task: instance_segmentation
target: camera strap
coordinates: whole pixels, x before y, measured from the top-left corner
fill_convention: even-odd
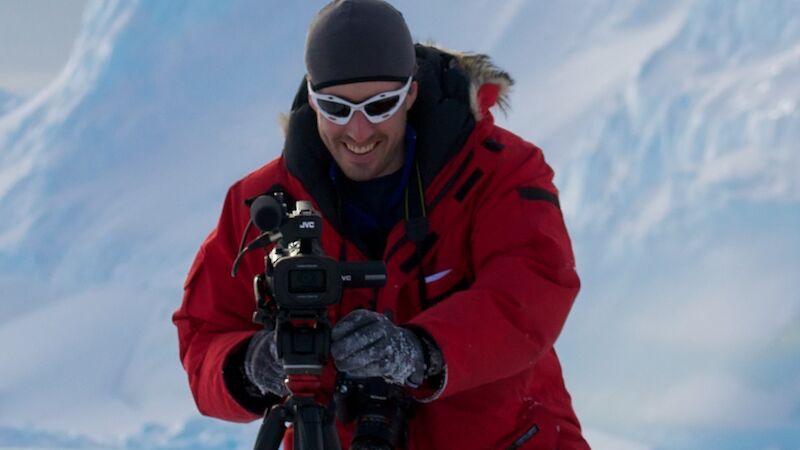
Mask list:
[[[423,305],[426,300],[426,285],[422,268],[423,250],[423,244],[428,234],[428,225],[424,195],[424,190],[418,162],[415,158],[414,163],[414,169],[411,174],[411,177],[405,191],[404,202],[404,213],[406,237],[415,244],[415,250],[418,273],[418,281],[420,301]]]

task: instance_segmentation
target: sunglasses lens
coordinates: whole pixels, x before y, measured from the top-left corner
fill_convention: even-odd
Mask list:
[[[390,97],[372,102],[364,106],[364,110],[368,115],[373,116],[379,116],[385,114],[393,109],[397,104],[399,100],[400,96],[396,95]]]
[[[317,101],[319,107],[326,113],[332,116],[344,118],[350,114],[350,107],[346,105],[340,103],[324,100],[319,98]]]

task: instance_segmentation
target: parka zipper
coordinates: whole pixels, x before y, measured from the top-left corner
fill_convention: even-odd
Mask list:
[[[519,437],[509,446],[504,450],[515,450],[521,447],[525,443],[540,431],[539,426],[534,424]]]

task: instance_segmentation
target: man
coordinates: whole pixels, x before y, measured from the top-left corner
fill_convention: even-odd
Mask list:
[[[511,77],[491,65],[486,56],[458,54],[414,44],[401,13],[380,0],[336,0],[321,10],[310,26],[306,47],[307,74],[292,107],[282,156],[243,178],[229,189],[218,225],[202,245],[186,280],[183,304],[173,317],[179,332],[181,357],[200,412],[231,421],[252,421],[287,394],[282,365],[275,352],[275,335],[253,324],[252,277],[263,270],[263,253],[252,252],[243,258],[237,277],[228,275],[240,244],[250,214],[246,201],[277,187],[293,200],[311,200],[324,219],[322,246],[326,254],[348,261],[383,259],[387,269],[387,284],[382,289],[349,289],[330,311],[332,330],[331,364],[324,374],[319,398],[330,399],[336,372],[354,378],[377,378],[404,388],[415,404],[407,423],[408,449],[588,449],[566,390],[554,346],[579,288],[571,246],[552,181],[553,173],[537,147],[494,125],[490,107],[505,104]],[[349,443],[353,425],[337,424],[344,449]]]

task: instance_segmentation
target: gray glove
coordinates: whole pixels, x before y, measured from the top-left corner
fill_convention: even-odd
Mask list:
[[[274,331],[261,330],[252,337],[247,350],[244,363],[245,374],[252,383],[258,387],[262,394],[270,393],[281,397],[290,394],[284,382],[286,376],[282,363],[278,360],[276,340]]]
[[[421,342],[411,330],[394,325],[386,316],[369,310],[359,309],[353,311],[337,323],[332,331],[331,355],[338,370],[354,378],[381,377],[392,383],[417,387],[423,382],[425,375],[425,361]]]

